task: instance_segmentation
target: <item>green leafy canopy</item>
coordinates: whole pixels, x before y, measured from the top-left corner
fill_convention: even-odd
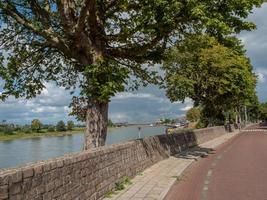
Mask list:
[[[184,40],[177,43],[175,47],[169,53],[165,63],[164,64],[164,68],[166,71],[166,81],[167,95],[172,101],[183,100],[187,97],[192,98],[196,105],[202,105],[207,115],[212,116],[221,115],[225,111],[229,110],[241,105],[245,105],[251,102],[255,98],[256,76],[252,71],[252,67],[248,58],[234,48],[228,48],[221,44],[213,37],[206,35],[190,35]]]
[[[0,77],[5,81],[4,90],[0,96],[2,100],[10,96],[32,98],[41,92],[46,81],[53,81],[67,89],[75,90],[78,86],[83,97],[98,101],[107,102],[116,92],[123,91],[128,83],[135,89],[139,84],[158,83],[159,78],[151,67],[156,63],[161,63],[166,49],[173,45],[173,41],[182,38],[189,32],[206,32],[222,41],[229,41],[227,36],[241,31],[255,28],[254,24],[244,20],[255,6],[261,6],[262,0],[227,0],[223,1],[211,0],[189,0],[185,1],[169,0],[63,0],[0,0],[0,18],[1,22],[0,37],[0,51],[8,52],[6,59],[7,65],[3,65],[3,56],[0,57]],[[134,77],[133,81],[128,80]]]

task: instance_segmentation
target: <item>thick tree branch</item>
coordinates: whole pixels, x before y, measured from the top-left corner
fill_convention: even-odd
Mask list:
[[[77,21],[77,23],[75,27],[77,34],[79,34],[84,28],[86,23],[85,23],[87,15],[88,15],[89,10],[89,6],[91,6],[91,0],[84,0],[82,6],[79,17]]]
[[[48,43],[55,48],[67,54],[67,55],[71,55],[68,45],[66,45],[64,41],[58,37],[56,35],[53,31],[51,27],[42,30],[36,27],[32,22],[28,20],[23,16],[20,13],[12,3],[8,2],[4,8],[3,6],[3,11],[9,16],[17,22],[23,26],[37,35],[38,35],[46,39],[47,43]]]
[[[55,42],[56,43],[58,43],[59,42],[57,37],[53,36],[53,33],[51,29],[49,29],[41,30],[36,27],[29,21],[23,16],[18,12],[18,11],[12,4],[8,3],[6,7],[3,8],[7,15],[11,17],[20,24],[29,29],[33,31],[34,33],[39,35],[45,38]]]
[[[35,15],[42,23],[42,24],[46,26],[46,28],[49,27],[50,23],[50,17],[51,13],[50,13],[39,5],[39,4],[36,0],[32,0],[30,1],[30,5],[32,9],[32,10]]]
[[[88,0],[89,4],[89,21],[90,33],[93,39],[94,37],[95,39],[97,32],[97,26],[98,26],[97,22],[96,9],[96,1],[94,0]]]
[[[140,57],[147,52],[148,52],[149,49],[155,48],[155,45],[159,43],[163,38],[166,38],[163,36],[158,36],[156,37],[148,43],[141,45],[133,45],[132,47],[128,48],[112,48],[108,49],[107,53],[118,58],[120,57],[123,58],[127,58],[136,57],[134,56]]]
[[[74,27],[76,23],[76,19],[75,12],[73,6],[74,8],[74,3],[68,0],[57,0],[56,2],[60,15],[60,17],[61,23],[64,28],[67,32],[72,32]]]

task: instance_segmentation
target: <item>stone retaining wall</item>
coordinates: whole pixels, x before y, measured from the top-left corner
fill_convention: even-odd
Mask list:
[[[0,171],[0,200],[12,199],[22,199],[29,200],[33,199],[40,200],[60,199],[64,200],[73,199],[89,200],[94,199],[100,199],[104,197],[106,192],[112,189],[119,180],[126,176],[131,177],[142,171],[152,165],[158,162],[197,144],[205,142],[227,133],[224,127],[211,127],[213,128],[202,129],[169,135],[161,135],[148,137],[143,139],[135,140],[119,144],[104,147],[94,150],[70,154],[58,158],[27,165],[23,167],[8,169]]]

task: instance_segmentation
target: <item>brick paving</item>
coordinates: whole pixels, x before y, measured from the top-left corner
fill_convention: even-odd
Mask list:
[[[166,196],[164,200],[267,200],[267,137],[266,130],[267,126],[254,126],[241,132],[238,136],[219,147],[213,155],[209,156],[205,159],[201,159],[197,162],[196,162],[187,169],[181,181],[175,183]]]
[[[210,141],[202,144],[200,148],[196,148],[186,152],[181,155],[177,155],[177,157],[171,157],[158,163],[147,169],[141,174],[137,176],[132,180],[132,185],[128,186],[122,191],[118,192],[110,198],[105,198],[105,200],[142,200],[140,199],[149,200],[159,200],[164,199],[169,190],[172,186],[179,178],[186,168],[191,165],[194,161],[199,159],[201,157],[206,157],[209,152],[210,152],[210,148],[215,148],[228,140],[233,137],[237,135],[237,131],[236,133],[229,133],[220,137]]]

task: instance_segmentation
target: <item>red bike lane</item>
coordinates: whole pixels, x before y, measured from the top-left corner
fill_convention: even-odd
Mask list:
[[[237,136],[219,147],[214,153],[205,158],[202,158],[193,164],[188,168],[180,179],[171,189],[165,198],[165,200],[267,200],[267,133],[265,129],[253,126],[253,130],[247,130]]]

